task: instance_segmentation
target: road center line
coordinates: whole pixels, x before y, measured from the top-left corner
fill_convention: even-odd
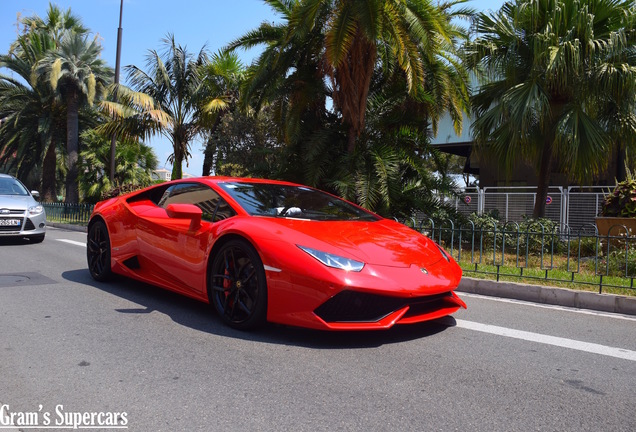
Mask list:
[[[66,239],[55,239],[58,241],[67,243],[75,245],[80,246],[86,247],[86,243],[82,242],[75,241]]]
[[[456,326],[462,328],[507,337],[571,349],[623,359],[632,361],[636,361],[636,351],[612,347],[570,339],[517,330],[491,325],[462,320],[456,320]]]

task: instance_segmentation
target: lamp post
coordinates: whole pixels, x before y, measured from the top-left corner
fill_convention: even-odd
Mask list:
[[[115,87],[113,97],[113,101],[117,102],[118,95],[119,75],[120,66],[121,48],[122,26],[123,0],[121,0],[120,4],[119,25],[117,35],[116,63],[115,68]],[[113,134],[111,141],[110,162],[110,178],[111,186],[114,182],[115,168],[116,144],[116,134]]]

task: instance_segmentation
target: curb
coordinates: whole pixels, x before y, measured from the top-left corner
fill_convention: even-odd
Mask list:
[[[51,222],[47,221],[47,226],[52,227],[69,230],[72,231],[83,232],[87,233],[87,226],[80,225],[70,224],[55,222]]]
[[[636,315],[636,297],[571,290],[572,289],[533,285],[511,282],[498,282],[489,280],[463,277],[456,291],[497,297],[513,299],[543,304],[547,304],[629,315]]]

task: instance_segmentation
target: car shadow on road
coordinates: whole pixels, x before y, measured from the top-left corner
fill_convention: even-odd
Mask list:
[[[34,244],[33,242],[28,239],[20,237],[0,237],[0,246],[18,246],[25,245]]]
[[[236,338],[264,343],[288,345],[319,349],[337,349],[370,348],[433,336],[456,324],[454,318],[449,317],[418,324],[396,326],[387,330],[355,332],[333,332],[299,328],[269,323],[260,329],[248,332],[233,329],[224,325],[211,306],[193,299],[144,283],[123,277],[117,276],[111,281],[105,283],[94,281],[86,268],[62,273],[64,279],[103,291],[127,300],[140,306],[115,311],[124,314],[149,314],[155,311],[169,316],[174,322],[195,330],[225,337]]]

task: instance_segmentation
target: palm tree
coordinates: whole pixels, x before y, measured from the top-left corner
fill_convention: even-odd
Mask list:
[[[240,48],[248,49],[261,45],[266,45],[264,50],[247,72],[244,84],[241,88],[241,105],[246,110],[248,106],[258,112],[263,106],[270,106],[269,111],[273,113],[280,127],[278,133],[281,140],[292,146],[312,135],[324,127],[326,113],[326,101],[329,94],[325,78],[326,71],[323,65],[324,45],[323,25],[314,26],[309,32],[291,34],[291,17],[293,12],[301,3],[297,0],[278,1],[274,0],[265,0],[282,18],[280,23],[263,23],[256,29],[229,44],[226,49],[233,50]],[[323,24],[328,18],[330,9],[324,4],[315,21]]]
[[[306,33],[290,35],[290,21],[293,10],[299,6],[299,0],[266,1],[282,18],[279,23],[263,23],[257,28],[230,43],[226,49],[249,48],[264,46],[264,50],[248,69],[240,93],[240,107],[246,112],[253,112],[260,116],[266,111],[265,117],[273,120],[272,138],[287,145],[283,148],[285,164],[268,173],[269,177],[283,178],[317,186],[323,186],[329,165],[333,166],[336,155],[341,152],[342,140],[336,115],[328,110],[328,99],[330,95],[324,65],[324,37],[321,24]],[[329,8],[323,5],[318,22],[327,21],[329,14]]]
[[[36,176],[43,198],[49,199],[55,196],[55,156],[56,143],[61,142],[64,125],[60,124],[61,110],[55,99],[55,95],[48,84],[33,72],[39,62],[49,50],[54,49],[54,44],[47,34],[28,34],[20,37],[14,45],[14,50],[8,54],[0,56],[0,66],[4,67],[18,77],[0,76],[0,117],[2,121],[0,129],[3,145],[0,154],[0,164],[4,165],[6,170],[15,173],[17,177],[30,184],[34,183]],[[53,181],[46,181],[51,178],[45,176],[51,157],[53,158]]]
[[[45,20],[36,15],[30,17],[26,17],[21,20],[25,33],[45,33],[49,35],[55,43],[57,47],[64,36],[69,30],[79,34],[86,34],[90,31],[82,24],[81,18],[73,14],[70,8],[65,11],[63,11],[56,5],[50,3]]]
[[[9,77],[2,77],[1,102],[2,107],[4,148],[3,159],[10,158],[8,167],[15,170],[18,177],[24,180],[28,172],[31,177],[38,176],[39,190],[44,201],[52,201],[56,199],[57,192],[56,181],[57,155],[58,147],[64,140],[65,126],[63,109],[50,86],[37,72],[38,64],[48,52],[57,49],[64,33],[71,30],[81,34],[89,31],[82,26],[80,19],[69,11],[63,12],[56,6],[50,4],[45,20],[37,16],[27,17],[20,19],[21,32],[16,41],[12,44],[8,54],[0,57],[0,64],[22,79],[16,80]]]
[[[428,56],[436,55],[442,43],[452,48],[454,38],[462,34],[461,29],[451,23],[450,7],[463,2],[462,0],[438,7],[428,0],[370,0],[366,1],[346,0],[303,0],[293,9],[290,18],[289,38],[309,32],[318,24],[323,26],[325,62],[333,91],[333,101],[342,115],[342,119],[348,130],[347,146],[349,154],[355,150],[356,140],[364,129],[367,101],[373,75],[379,62],[385,71],[396,65],[405,77],[409,94],[413,97],[421,96],[422,85],[426,78],[424,66]],[[324,6],[330,9],[329,19],[320,22]],[[460,15],[468,11],[458,11]]]
[[[446,91],[442,89],[432,89],[422,101],[415,100],[408,95],[407,86],[398,74],[387,81],[372,82],[366,116],[365,129],[358,140],[355,153],[344,156],[339,162],[332,184],[340,194],[364,207],[388,217],[410,217],[417,211],[424,211],[432,216],[434,210],[443,207],[439,197],[455,194],[457,188],[453,180],[437,168],[437,175],[432,174],[428,160],[440,156],[429,146],[430,112],[437,116],[436,103]]]
[[[204,150],[204,159],[202,171],[203,176],[210,175],[213,162],[214,147],[213,142],[210,138],[215,134],[225,114],[234,109],[238,101],[239,95],[239,88],[243,80],[245,68],[235,53],[227,52],[218,52],[213,55],[210,60],[204,63],[200,68],[201,78],[201,98],[204,104],[201,108],[201,121],[205,125],[204,132],[206,139]]]
[[[149,137],[158,133],[163,135],[171,141],[173,148],[169,161],[173,164],[172,179],[182,178],[182,164],[190,157],[190,142],[201,133],[205,124],[209,117],[207,110],[213,110],[218,107],[205,98],[210,96],[202,89],[200,68],[206,62],[207,54],[204,46],[195,58],[186,48],[176,43],[173,35],[169,35],[163,42],[165,49],[162,57],[156,50],[150,50],[147,56],[147,72],[134,65],[127,66],[128,80],[131,84],[132,90],[119,86],[120,104],[109,102],[102,105],[114,120],[100,130],[106,133],[116,133],[125,137]]]
[[[112,71],[100,57],[101,47],[96,36],[92,41],[86,36],[73,32],[66,32],[62,38],[58,50],[50,53],[44,58],[38,69],[49,78],[51,87],[58,92],[66,104],[67,158],[68,171],[66,181],[66,202],[79,203],[78,170],[79,144],[79,116],[80,108],[85,105],[92,106],[96,97],[101,97],[108,82],[112,76]]]
[[[241,88],[244,105],[249,101],[256,110],[265,105],[274,111],[281,130],[281,139],[287,142],[290,167],[279,171],[306,183],[337,191],[364,206],[388,214],[408,195],[415,196],[415,187],[401,187],[407,184],[417,184],[416,176],[423,174],[416,159],[422,158],[427,150],[429,128],[436,130],[438,120],[447,109],[456,123],[457,128],[461,127],[462,111],[468,108],[467,75],[458,59],[455,38],[465,37],[462,31],[449,22],[451,16],[460,16],[468,11],[452,12],[448,9],[456,4],[445,4],[436,10],[437,16],[445,19],[443,28],[453,37],[447,40],[432,32],[427,36],[436,36],[430,40],[417,39],[414,35],[404,34],[415,46],[418,58],[419,76],[412,82],[386,40],[378,37],[377,51],[364,101],[361,130],[353,132],[345,117],[338,94],[342,89],[335,79],[335,69],[328,61],[328,33],[334,26],[335,16],[344,2],[278,1],[267,1],[283,18],[278,24],[265,23],[230,44],[227,49],[248,48],[265,44],[265,50],[248,70],[246,84]],[[302,24],[298,18],[310,12],[313,19]],[[395,163],[395,159],[406,155],[413,163]],[[356,59],[345,56],[344,68]],[[368,7],[378,7],[379,2],[368,2]],[[333,108],[329,104],[329,98],[337,102]],[[350,7],[365,8],[362,3]],[[380,35],[389,39],[389,31]],[[403,175],[407,172],[411,177],[407,181]],[[373,121],[367,125],[367,116]],[[344,119],[344,128],[338,125]],[[315,9],[308,11],[310,3]]]
[[[473,99],[476,120],[473,127],[477,143],[494,151],[503,165],[510,169],[519,158],[534,160],[539,168],[539,181],[533,216],[543,217],[551,172],[556,159],[581,176],[588,176],[603,167],[610,144],[610,137],[599,113],[607,97],[634,86],[636,74],[633,64],[616,61],[634,39],[634,9],[632,0],[518,0],[506,3],[496,14],[480,13],[475,20],[477,38],[466,46],[467,58],[470,67],[483,70],[487,79]]]

